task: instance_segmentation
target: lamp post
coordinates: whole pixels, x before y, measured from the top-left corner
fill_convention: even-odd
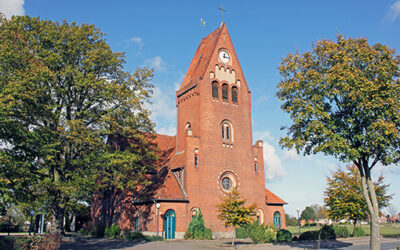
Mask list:
[[[161,204],[159,203],[157,203],[155,204],[156,208],[156,217],[157,217],[156,221],[157,225],[156,224],[157,230],[157,238],[159,235],[159,210],[161,206]]]
[[[301,227],[300,220],[300,214],[299,216],[300,209],[298,208],[296,208],[296,210],[298,214],[298,219],[299,233],[299,237],[300,235],[300,225]]]
[[[33,223],[33,217],[35,214],[35,212],[33,211],[31,211],[30,214],[31,217],[29,231],[29,237],[31,235]]]

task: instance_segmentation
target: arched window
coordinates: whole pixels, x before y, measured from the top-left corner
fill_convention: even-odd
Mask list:
[[[225,121],[222,123],[221,130],[221,136],[223,140],[233,141],[233,130],[232,125],[229,121]]]
[[[228,86],[227,84],[223,84],[222,87],[222,97],[223,101],[228,102]]]
[[[218,95],[219,89],[218,82],[214,81],[212,83],[212,96],[213,98],[217,98],[219,97]]]
[[[263,212],[261,209],[257,209],[256,212],[256,219],[261,225],[264,221],[264,217]]]
[[[233,87],[232,90],[232,102],[234,103],[238,103],[238,91],[237,87]]]

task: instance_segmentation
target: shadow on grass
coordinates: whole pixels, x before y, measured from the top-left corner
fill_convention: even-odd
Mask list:
[[[317,249],[318,247],[318,241],[291,241],[293,242],[281,243],[274,243],[274,245],[281,245],[293,247],[298,248],[313,249]],[[354,245],[351,243],[343,242],[335,240],[325,240],[320,242],[320,248],[332,249],[333,248],[341,248],[348,247]]]
[[[143,244],[148,242],[144,242],[130,241],[121,239],[103,238],[88,237],[84,236],[76,235],[68,235],[64,237],[60,249],[67,250],[75,250],[104,249],[120,249],[125,248],[132,247]]]

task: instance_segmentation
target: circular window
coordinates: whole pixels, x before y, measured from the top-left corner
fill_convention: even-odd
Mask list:
[[[221,185],[222,183],[222,188],[227,191],[229,191],[231,189],[232,185],[232,183],[229,177],[224,177],[222,180]]]
[[[225,193],[231,192],[237,185],[238,182],[236,177],[235,174],[229,171],[222,174],[219,178],[219,184],[221,191],[223,191]]]

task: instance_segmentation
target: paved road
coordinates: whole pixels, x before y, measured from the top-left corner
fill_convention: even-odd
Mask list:
[[[141,243],[129,241],[112,239],[100,239],[74,236],[74,238],[66,238],[66,240],[70,239],[72,241],[63,243],[61,249],[66,250],[73,250],[77,249],[81,250],[102,249],[148,250],[186,250],[215,249],[219,250],[223,249],[247,249],[251,250],[272,249],[283,250],[292,249],[313,249],[317,248],[317,242],[294,242],[290,244],[254,244],[249,240],[238,240],[234,248],[231,245],[231,241],[226,239],[224,240],[178,240],[170,241]],[[325,241],[321,242],[321,249],[343,249],[360,250],[369,249],[369,237],[358,237],[360,238],[339,239],[336,241]],[[383,238],[381,241],[381,249],[396,249],[396,246],[400,245],[400,239],[392,238]]]

